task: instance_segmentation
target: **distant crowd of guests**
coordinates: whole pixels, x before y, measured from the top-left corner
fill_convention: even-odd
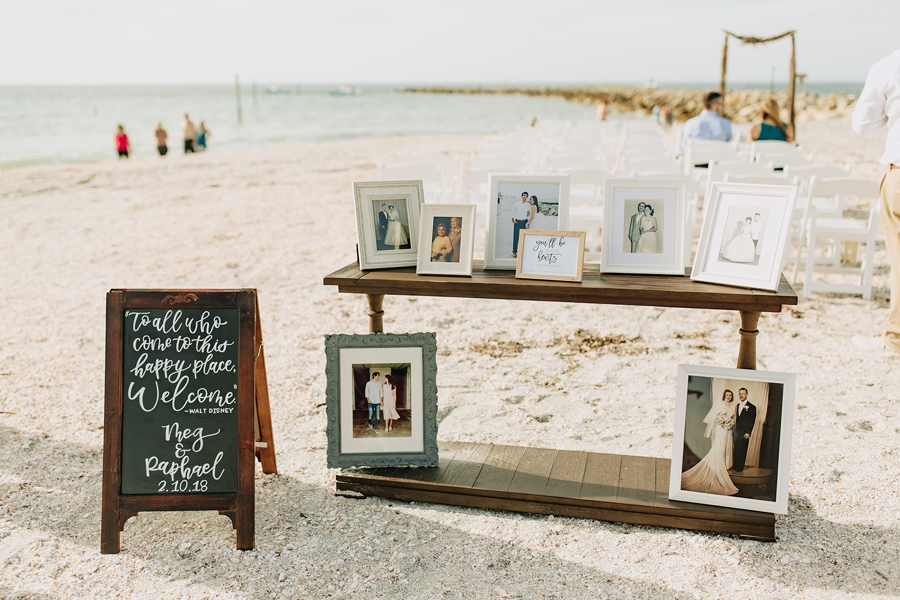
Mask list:
[[[185,114],[180,126],[185,154],[206,150],[208,138],[212,136],[202,120],[196,127],[187,114]],[[119,159],[129,158],[130,142],[122,124],[118,124],[115,136],[115,144]],[[168,135],[161,122],[157,121],[154,132],[156,146],[160,156],[165,156],[168,152]]]

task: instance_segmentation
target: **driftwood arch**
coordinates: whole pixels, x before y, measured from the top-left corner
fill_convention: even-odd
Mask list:
[[[726,91],[726,80],[728,47],[729,37],[733,37],[745,44],[752,44],[752,45],[769,43],[790,36],[791,40],[791,54],[789,67],[788,95],[789,117],[790,124],[793,128],[795,121],[795,94],[796,72],[796,55],[795,30],[788,31],[778,35],[766,38],[758,38],[750,36],[741,36],[723,29],[725,36],[722,57],[721,84],[719,92],[723,99],[723,107]]]

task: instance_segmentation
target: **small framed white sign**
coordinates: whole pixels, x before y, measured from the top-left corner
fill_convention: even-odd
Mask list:
[[[582,278],[585,238],[585,231],[521,230],[518,245],[520,251],[517,258],[516,278],[580,282]]]

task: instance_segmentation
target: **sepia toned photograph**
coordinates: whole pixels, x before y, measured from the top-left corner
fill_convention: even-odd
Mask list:
[[[485,254],[485,268],[515,270],[519,251],[519,236],[522,231],[533,230],[559,231],[568,227],[569,178],[569,174],[544,175],[491,175],[490,177],[489,220]]]
[[[422,275],[428,274],[441,275],[471,276],[474,247],[476,208],[474,204],[425,204],[422,208],[418,259],[416,273]]]
[[[673,449],[670,498],[772,512],[786,505],[793,403],[793,375],[729,369],[690,367],[682,365],[679,369],[679,387],[676,423],[676,444]],[[688,493],[687,497],[674,497],[672,493]]]
[[[685,235],[684,215],[685,211],[685,183],[683,178],[662,178],[621,179],[611,178],[605,179],[604,210],[601,250],[601,272],[609,273],[662,274],[683,276],[685,247],[690,241],[690,236]]]

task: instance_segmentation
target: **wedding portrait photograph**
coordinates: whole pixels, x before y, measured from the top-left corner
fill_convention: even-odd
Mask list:
[[[568,210],[570,178],[569,174],[539,175],[500,175],[490,174],[490,182],[488,234],[485,245],[485,268],[515,270],[519,249],[519,232],[530,229],[559,231],[568,228]]]
[[[353,182],[358,238],[358,253],[360,268],[364,270],[410,266],[416,266],[418,247],[418,227],[424,194],[422,181],[382,181],[378,182]]]
[[[685,182],[681,179],[610,179],[605,181],[604,223],[601,246],[601,272],[684,275],[684,251],[686,237],[684,233],[684,195]]]
[[[476,209],[475,204],[425,204],[422,208],[417,274],[425,274],[471,276],[474,241]]]
[[[787,508],[794,387],[794,374],[679,365],[676,421],[670,482],[670,499],[769,512],[785,513]]]
[[[329,467],[392,466],[433,466],[437,464],[437,438],[436,335],[432,333],[409,333],[411,334],[328,335],[325,339],[326,363],[326,414],[327,460]]]
[[[790,223],[798,187],[791,185],[776,185],[715,182],[710,187],[711,193],[703,222],[696,255],[691,273],[692,280],[773,291],[777,290],[782,276],[782,261],[790,234]]]

